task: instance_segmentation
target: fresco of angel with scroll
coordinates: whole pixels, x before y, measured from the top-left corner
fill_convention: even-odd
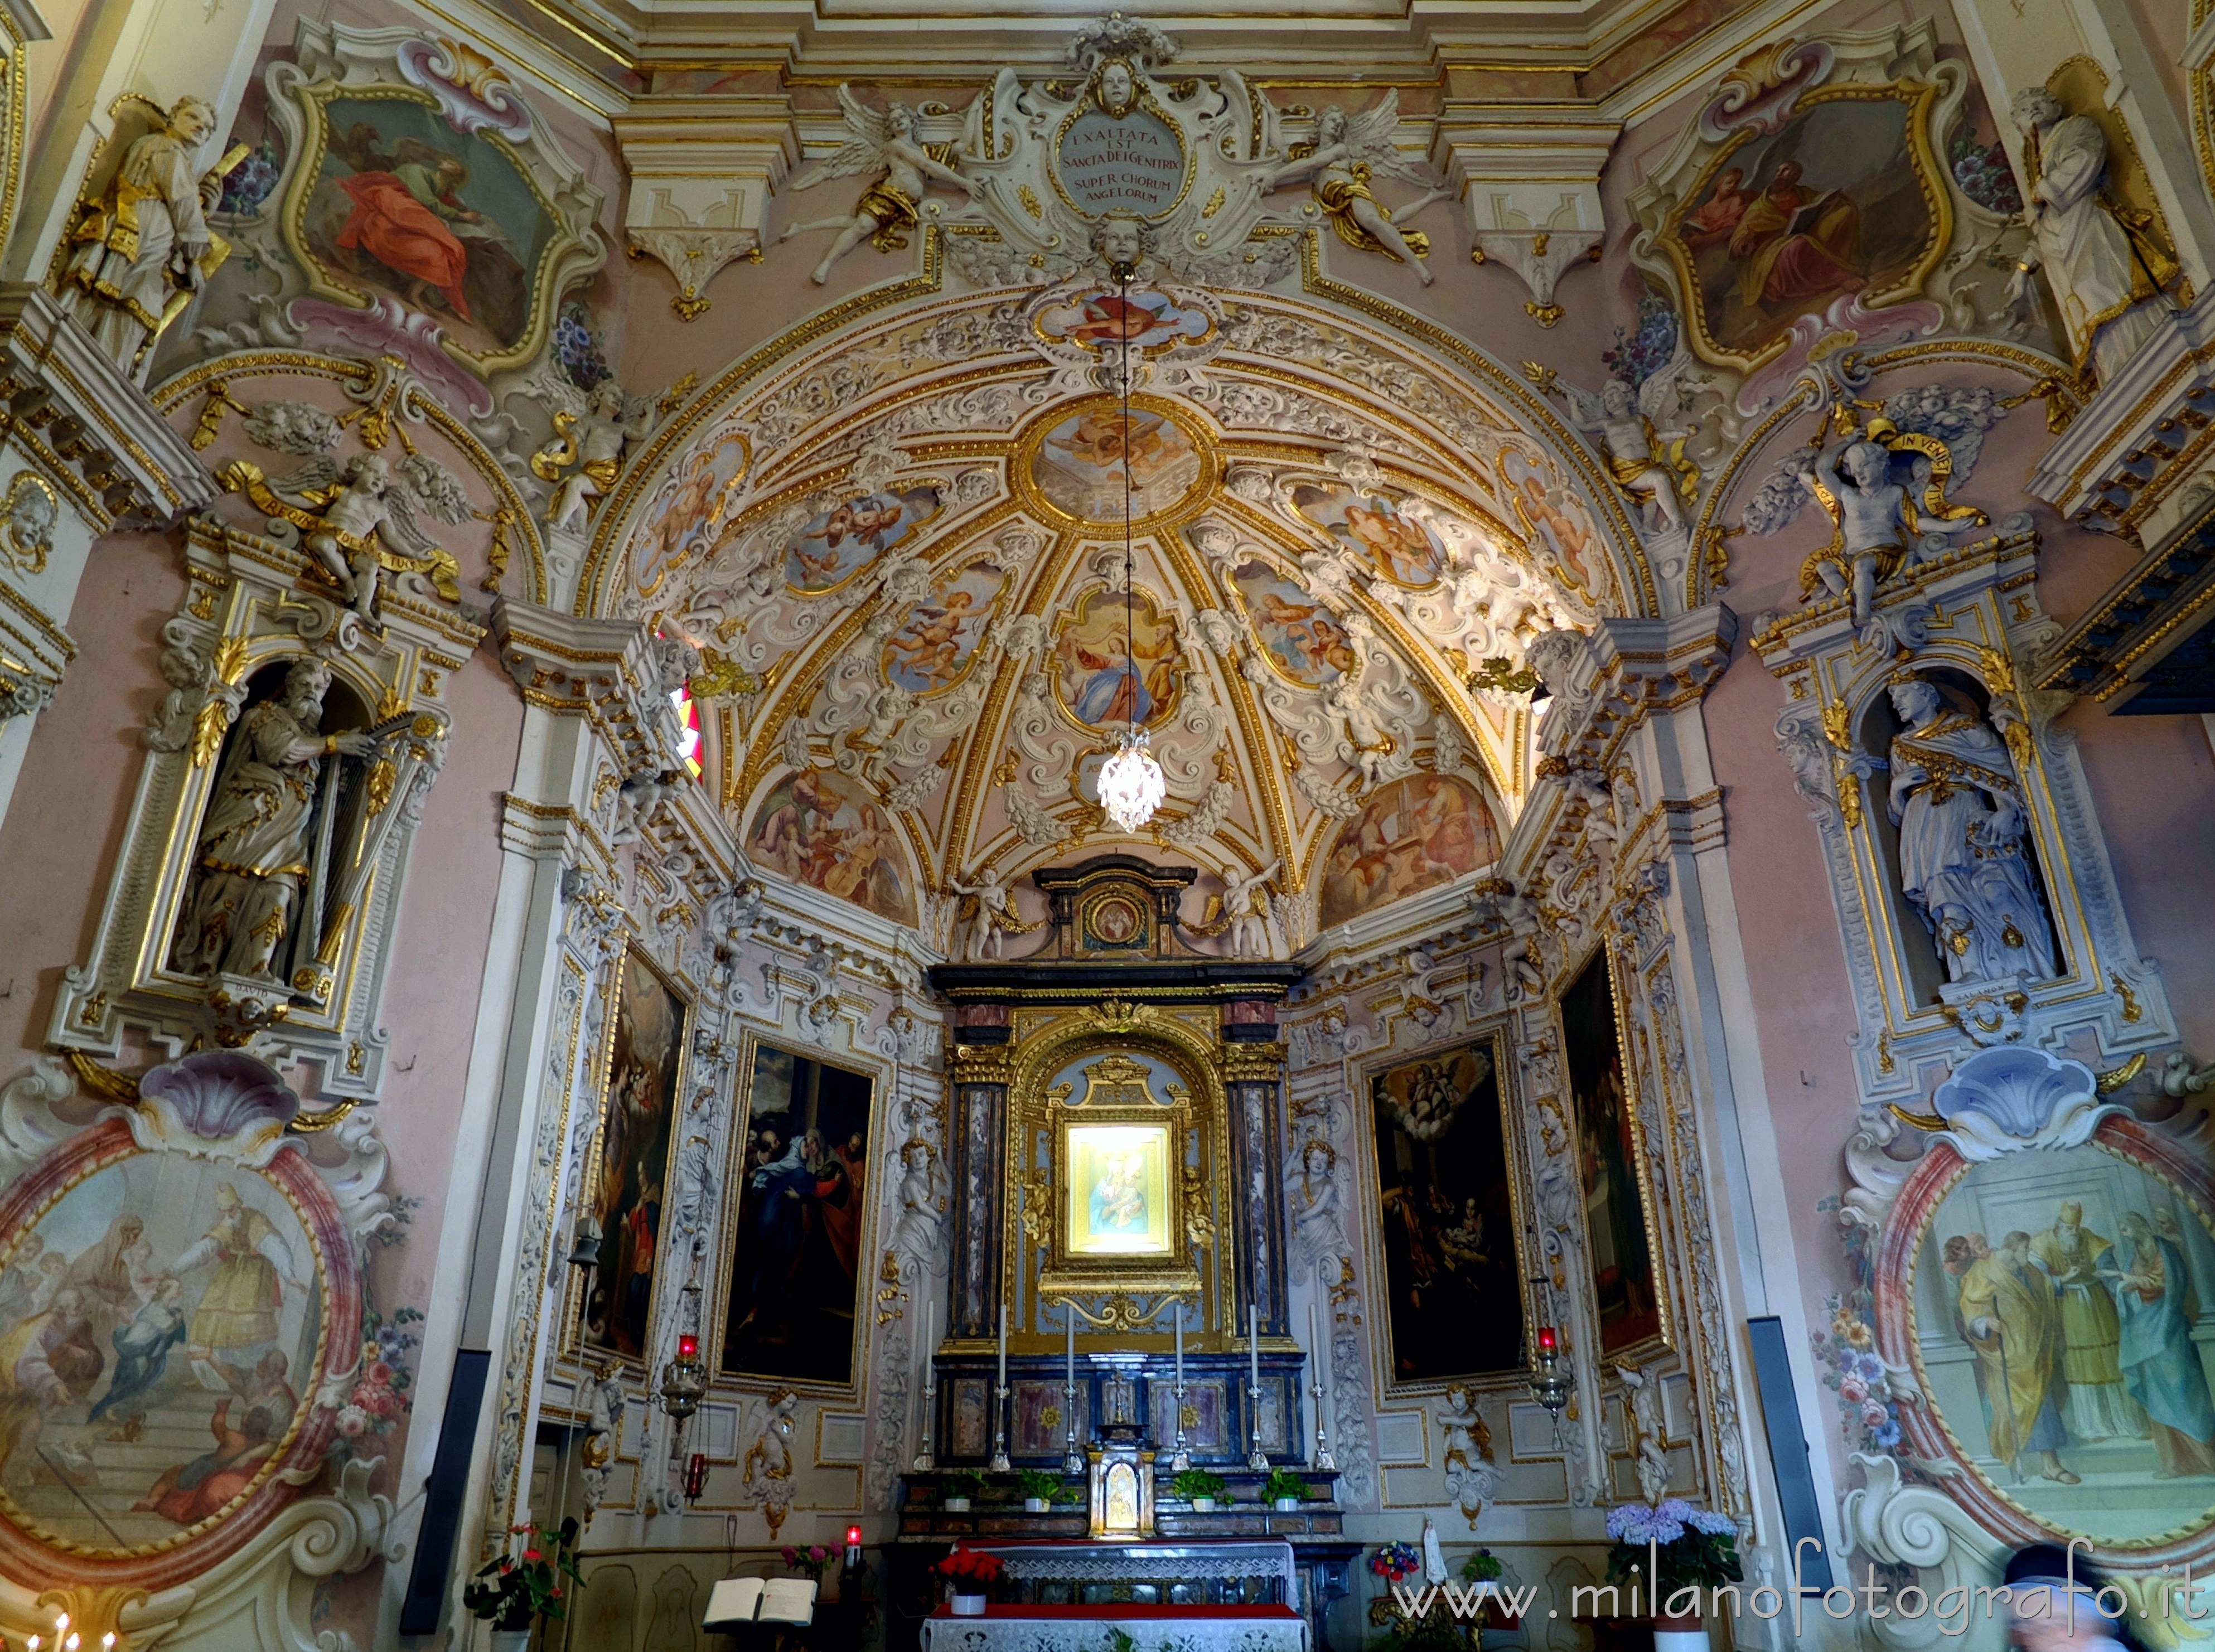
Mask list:
[[[867,107],[843,83],[838,95],[850,139],[831,155],[810,164],[793,180],[795,189],[807,189],[826,180],[875,171],[878,175],[862,192],[850,214],[787,225],[779,238],[781,243],[798,235],[836,229],[838,236],[811,275],[816,285],[826,283],[832,267],[866,237],[880,253],[899,250],[909,245],[905,232],[916,227],[927,178],[961,191],[974,199],[983,186],[928,152],[916,138],[916,115],[909,106],[892,100],[882,114]]]
[[[1432,284],[1434,273],[1421,261],[1430,252],[1427,235],[1402,229],[1403,222],[1451,193],[1429,168],[1402,157],[1393,142],[1400,120],[1396,88],[1370,108],[1351,117],[1338,105],[1327,106],[1317,119],[1314,146],[1269,173],[1263,185],[1265,193],[1304,180],[1312,180],[1315,200],[1342,242],[1360,250],[1377,252],[1413,266],[1424,285]],[[1371,179],[1380,174],[1417,186],[1427,192],[1416,200],[1399,209],[1386,209],[1371,193]]]

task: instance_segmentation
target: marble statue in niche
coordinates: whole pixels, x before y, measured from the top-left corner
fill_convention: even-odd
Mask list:
[[[881,253],[906,248],[905,231],[916,227],[927,177],[962,191],[974,199],[982,191],[982,184],[930,156],[917,140],[914,110],[894,100],[881,114],[868,108],[843,84],[838,93],[850,140],[794,180],[795,189],[875,168],[879,177],[864,189],[850,214],[786,226],[780,242],[801,234],[835,229],[840,233],[811,275],[816,285],[826,283],[832,267],[866,237]]]
[[[228,973],[272,977],[278,950],[298,924],[302,888],[313,874],[319,805],[330,807],[332,784],[341,772],[332,758],[366,759],[377,750],[372,735],[359,730],[320,734],[332,671],[322,660],[306,656],[286,671],[281,694],[247,709],[230,740],[195,844],[194,867],[173,951],[175,966],[194,975]]]
[[[2151,307],[2179,277],[2178,265],[2152,232],[2151,226],[2118,209],[2103,193],[2110,165],[2109,144],[2098,120],[2089,114],[2069,114],[2055,95],[2040,86],[2019,91],[2009,103],[2031,179],[2028,213],[2033,238],[2009,284],[2009,296],[2018,307],[2028,302],[2030,274],[2042,267],[2059,309],[2072,353],[2080,364],[2091,364],[2102,382],[2151,333],[2156,312]]]
[[[1948,705],[1936,685],[1909,670],[1896,673],[1889,694],[1905,727],[1890,743],[1889,815],[1899,831],[1899,875],[1902,894],[1927,926],[1950,981],[1988,980],[2017,975],[2029,980],[2051,979],[2058,974],[2047,909],[2025,848],[2027,825],[2020,781],[2002,736],[1973,713]]]

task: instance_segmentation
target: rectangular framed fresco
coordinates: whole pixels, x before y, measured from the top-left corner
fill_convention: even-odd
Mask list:
[[[1559,1001],[1565,1065],[1572,1098],[1573,1123],[1602,1358],[1612,1359],[1643,1344],[1669,1343],[1666,1300],[1657,1268],[1654,1204],[1630,1072],[1623,1056],[1617,1002],[1604,945],[1596,951]]]
[[[1165,1256],[1170,1252],[1169,1129],[1166,1123],[1082,1125],[1065,1123],[1062,1151],[1071,1175],[1067,1246],[1074,1256]]]
[[[582,1347],[634,1361],[646,1358],[662,1240],[663,1219],[687,1047],[690,1003],[635,945],[626,947],[615,965],[615,1004],[601,1079],[596,1139],[588,1173],[585,1205],[602,1231],[602,1265],[591,1276],[577,1334]]]
[[[1510,1128],[1499,1075],[1504,1045],[1497,1034],[1459,1047],[1404,1058],[1367,1074],[1374,1176],[1382,1221],[1379,1235],[1386,1302],[1384,1354],[1390,1386],[1403,1392],[1522,1369],[1526,1327],[1518,1196],[1509,1166]]]
[[[874,1136],[875,1078],[763,1043],[755,1043],[743,1054],[744,1124],[734,1135],[731,1181],[739,1195],[723,1247],[728,1261],[722,1323],[714,1367],[724,1375],[844,1387],[856,1382],[862,1294],[874,1243],[869,1151]]]

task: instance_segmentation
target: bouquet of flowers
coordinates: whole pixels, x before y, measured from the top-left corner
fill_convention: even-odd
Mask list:
[[[985,1593],[1004,1575],[1004,1563],[996,1556],[957,1546],[933,1567],[934,1573],[952,1584],[957,1594],[978,1594]]]
[[[1403,1542],[1391,1542],[1380,1546],[1368,1563],[1372,1574],[1385,1580],[1388,1584],[1396,1584],[1420,1571],[1423,1564],[1420,1551],[1413,1545]]]
[[[464,1588],[464,1606],[476,1618],[489,1621],[495,1631],[530,1631],[541,1618],[557,1621],[564,1618],[562,1578],[581,1588],[582,1581],[573,1555],[579,1531],[577,1520],[569,1517],[557,1529],[535,1528],[526,1524],[511,1527],[511,1537],[521,1536],[525,1542],[520,1555],[505,1554],[482,1567]]]
[[[1606,1528],[1611,1541],[1607,1576],[1611,1584],[1634,1582],[1631,1568],[1636,1567],[1657,1616],[1682,1615],[1670,1612],[1670,1601],[1685,1588],[1701,1589],[1741,1580],[1742,1573],[1735,1548],[1736,1524],[1728,1516],[1692,1506],[1682,1498],[1670,1497],[1655,1505],[1630,1502],[1609,1510]],[[1654,1576],[1645,1576],[1650,1565]]]
[[[791,1546],[782,1548],[782,1558],[787,1566],[814,1580],[819,1584],[831,1563],[837,1557],[836,1551],[814,1544],[803,1550]]]

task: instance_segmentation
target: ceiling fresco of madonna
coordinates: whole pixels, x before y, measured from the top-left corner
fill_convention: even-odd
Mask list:
[[[586,574],[603,607],[696,647],[708,784],[750,861],[911,924],[936,910],[932,892],[991,867],[1003,878],[1072,853],[1117,846],[1091,784],[1126,723],[1143,725],[1166,771],[1170,799],[1141,841],[1234,877],[1277,865],[1310,924],[1321,882],[1333,922],[1487,863],[1530,781],[1528,691],[1468,692],[1472,674],[1519,675],[1534,636],[1650,603],[1647,570],[1623,564],[1549,416],[1495,370],[1439,360],[1301,303],[1224,296],[1163,278],[1118,285],[1086,273],[1028,296],[954,299],[850,330],[834,346],[727,386],[634,473],[658,478],[609,511]],[[1126,339],[1132,395],[1127,442],[1117,395]],[[1124,489],[1132,494],[1131,587],[1125,591]]]

